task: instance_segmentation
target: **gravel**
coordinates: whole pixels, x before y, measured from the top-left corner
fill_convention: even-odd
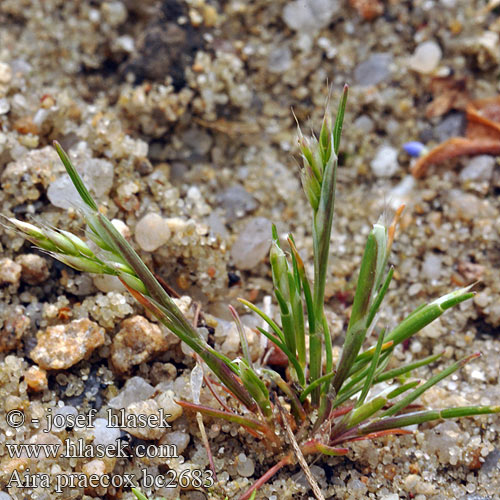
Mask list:
[[[439,45],[433,40],[429,40],[418,45],[408,62],[410,69],[420,73],[427,74],[434,72],[437,68],[442,58],[442,51]]]
[[[370,163],[370,166],[373,172],[376,177],[391,177],[399,170],[398,157],[398,151],[394,148],[388,145],[382,145],[377,151],[375,156]]]

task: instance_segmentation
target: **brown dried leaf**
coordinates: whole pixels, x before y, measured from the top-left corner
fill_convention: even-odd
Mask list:
[[[476,155],[481,154],[500,155],[500,140],[482,139],[470,139],[462,137],[455,137],[445,141],[432,150],[426,155],[418,159],[411,169],[412,175],[416,178],[420,178],[424,176],[429,165],[443,162],[448,159],[464,155]]]
[[[466,134],[467,138],[494,139],[500,140],[500,96],[492,98],[477,100],[469,102],[466,109],[467,113],[467,121],[468,119]]]
[[[429,165],[440,163],[448,159],[466,155],[476,155],[481,154],[500,155],[500,95],[492,98],[469,101],[466,107],[467,122],[466,137],[455,137],[447,140],[437,146],[424,156],[418,159],[411,169],[412,175],[417,178],[423,177],[425,174]]]
[[[436,77],[431,80],[429,87],[430,92],[434,97],[433,101],[426,107],[426,117],[431,118],[443,115],[452,109],[465,109],[469,99],[466,82],[465,78],[456,79],[452,77]]]

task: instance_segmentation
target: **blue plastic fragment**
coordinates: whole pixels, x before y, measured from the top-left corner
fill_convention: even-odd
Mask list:
[[[412,141],[404,144],[403,143],[403,148],[410,156],[414,157],[418,157],[422,155],[426,152],[426,148],[425,145],[418,141]]]

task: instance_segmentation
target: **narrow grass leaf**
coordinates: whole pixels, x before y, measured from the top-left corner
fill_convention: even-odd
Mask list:
[[[416,399],[428,389],[437,383],[462,367],[470,361],[479,357],[480,353],[475,353],[458,361],[442,371],[430,379],[400,401],[387,410],[382,415],[382,417],[391,416],[402,410]]]
[[[337,373],[333,381],[333,388],[338,392],[347,377],[363,343],[367,331],[366,319],[369,309],[371,295],[375,280],[377,257],[377,243],[372,231],[368,237],[363,257],[359,275],[350,319],[343,347],[341,358],[337,369]]]
[[[385,280],[375,298],[369,312],[367,319],[367,325],[369,326],[372,322],[375,316],[379,309],[388,289],[394,273],[394,269],[392,266],[389,270]]]
[[[98,207],[86,187],[74,166],[72,164],[68,156],[64,150],[58,142],[54,140],[53,144],[73,183],[83,201],[94,211],[98,212]]]
[[[379,335],[373,356],[367,373],[365,379],[364,385],[355,407],[355,409],[362,406],[371,387],[380,356],[384,336],[382,331]]]
[[[244,329],[243,325],[239,316],[237,312],[232,305],[228,305],[229,309],[234,320],[239,334],[240,340],[240,344],[244,358],[247,362],[250,368],[252,366],[252,362],[249,350],[247,338]]]
[[[301,448],[303,454],[306,455],[320,453],[331,456],[343,456],[345,455],[350,451],[346,448],[338,448],[327,445],[323,443],[316,439],[312,439],[303,444]]]
[[[255,401],[268,421],[272,423],[272,410],[268,391],[263,381],[261,380],[250,366],[246,366],[243,362],[240,371],[240,376],[243,384]]]
[[[148,500],[148,499],[140,490],[136,488],[132,488],[132,491],[134,495],[135,495],[138,500]]]
[[[291,352],[288,348],[284,342],[280,342],[277,338],[265,330],[257,326],[258,331],[268,338],[274,344],[281,349],[295,369],[299,383],[302,387],[305,383],[305,377],[304,372],[297,359]]]
[[[310,285],[306,274],[304,265],[299,253],[296,248],[295,243],[293,239],[290,234],[288,241],[293,255],[297,264],[297,268],[300,276],[302,288],[304,293],[304,297],[306,305],[306,309],[308,318],[309,328],[310,330],[315,331],[315,321],[313,301]]]
[[[218,418],[244,426],[262,433],[266,435],[269,431],[268,427],[264,424],[254,419],[233,413],[229,413],[225,411],[212,408],[197,404],[179,400],[175,402],[186,410],[199,412],[205,415]]]
[[[420,306],[387,335],[385,341],[393,340],[396,346],[419,331],[443,314],[445,310],[454,306],[471,298],[476,294],[468,291],[471,287],[465,287],[445,295],[430,303]]]
[[[478,415],[500,413],[500,406],[466,406],[439,410],[426,410],[400,415],[388,417],[381,419],[363,426],[358,429],[358,434],[366,434],[400,427],[404,427],[424,423],[430,421],[451,418],[455,418],[468,417]]]
[[[420,367],[427,365],[439,359],[444,353],[443,352],[436,354],[422,359],[404,366],[390,370],[379,375],[375,379],[375,383],[378,383],[405,375]]]
[[[334,151],[337,156],[339,151],[340,145],[340,140],[341,136],[344,117],[348,94],[348,87],[347,83],[344,87],[342,95],[339,104],[335,122],[333,130]]]
[[[332,371],[315,380],[308,385],[307,386],[301,393],[300,396],[300,402],[304,402],[309,394],[314,390],[319,387],[324,383],[330,380],[334,377],[336,372]]]
[[[238,298],[237,300],[244,305],[254,312],[264,320],[271,328],[283,344],[285,342],[285,338],[283,333],[279,326],[260,309],[256,306],[250,302],[242,298]]]

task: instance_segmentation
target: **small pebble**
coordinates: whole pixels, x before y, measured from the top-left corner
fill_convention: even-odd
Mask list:
[[[187,432],[176,431],[172,431],[165,434],[161,439],[159,444],[167,444],[175,445],[178,453],[180,456],[184,452],[188,445],[190,440],[190,434]]]
[[[423,74],[429,74],[436,70],[442,58],[442,51],[439,45],[434,40],[429,40],[418,45],[415,50],[412,56],[410,57],[408,62],[410,69]]]
[[[237,470],[241,477],[252,477],[255,471],[255,465],[252,459],[247,457],[244,453],[240,453],[237,457]]]
[[[375,126],[373,120],[366,115],[361,115],[354,121],[353,126],[354,127],[367,134],[372,132],[374,130]]]
[[[496,446],[485,458],[485,460],[481,468],[481,472],[487,474],[496,468],[498,464],[500,459],[500,450]]]
[[[20,344],[22,337],[28,330],[31,324],[30,318],[24,314],[24,308],[19,305],[9,307],[3,319],[3,325],[0,329],[0,352],[8,352],[16,349]]]
[[[108,194],[113,184],[114,168],[112,163],[105,159],[89,157],[91,154],[85,143],[79,143],[70,156],[77,170],[89,191],[95,195],[98,199]],[[68,209],[79,203],[80,198],[68,175],[62,175],[51,182],[47,190],[47,196],[52,204],[60,208]]]
[[[92,275],[92,281],[95,287],[102,292],[106,293],[111,292],[125,292],[126,288],[117,276],[104,274],[102,275]]]
[[[8,113],[10,110],[10,106],[9,101],[5,98],[1,98],[0,101],[0,115],[2,115]]]
[[[376,177],[391,177],[398,171],[399,167],[398,161],[397,159],[398,155],[398,151],[394,148],[390,146],[386,145],[382,145],[377,151],[373,160],[371,161],[370,165],[373,172]]]
[[[37,345],[31,352],[31,357],[42,369],[65,369],[71,367],[83,359],[87,358],[95,349],[103,344],[105,339],[104,329],[96,323],[85,318],[83,319],[75,320],[68,324],[51,326],[37,335]]]
[[[106,22],[107,22],[113,27],[118,26],[126,21],[128,13],[126,8],[122,2],[118,1],[111,1],[109,2],[104,2],[101,6],[101,11]]]
[[[297,0],[286,3],[283,12],[283,19],[286,25],[291,29],[295,31],[309,33],[314,33],[329,25],[335,14],[341,10],[341,3],[337,0]]]
[[[30,285],[36,285],[45,282],[49,277],[49,272],[46,259],[36,254],[22,254],[16,258],[16,262],[21,265],[21,280]]]
[[[492,204],[486,199],[482,199],[472,194],[456,189],[452,189],[447,193],[449,204],[449,215],[465,221],[471,221],[478,218],[496,217],[496,211]]]
[[[321,467],[317,465],[311,465],[310,470],[313,475],[320,486],[325,482],[326,475],[325,470]],[[302,470],[292,476],[292,480],[297,483],[303,486],[309,487],[309,485],[305,475]]]
[[[226,212],[226,221],[230,223],[237,219],[254,210],[258,207],[258,204],[254,197],[250,194],[240,185],[235,185],[227,189],[220,193],[217,199]]]
[[[53,434],[44,430],[40,430],[40,431],[33,435],[27,442],[34,445],[55,445],[54,447],[58,446],[62,450],[62,442],[58,437]],[[45,447],[41,446],[39,447],[40,453],[38,459],[40,460],[53,458],[46,454]],[[23,454],[25,453],[23,450]]]
[[[108,404],[111,408],[116,409],[124,408],[135,402],[138,402],[150,398],[155,392],[155,388],[145,381],[142,377],[135,376],[129,379],[128,379],[123,390],[115,397],[110,400]]]
[[[241,270],[249,270],[253,268],[268,255],[271,243],[271,223],[268,219],[261,217],[255,217],[250,220],[240,233],[231,250],[231,255],[236,267]]]
[[[374,53],[368,59],[357,65],[354,71],[354,79],[357,84],[361,86],[372,86],[387,80],[391,74],[391,69],[390,67],[393,62],[393,56],[389,53]]]
[[[201,129],[197,128],[191,128],[183,134],[182,138],[187,150],[193,153],[200,155],[205,155],[211,150],[213,143],[213,139],[208,133]]]
[[[126,373],[134,366],[150,360],[156,355],[168,350],[169,342],[159,327],[142,316],[138,315],[123,321],[120,329],[113,339],[111,347],[111,360],[114,368],[120,373]]]
[[[120,438],[121,432],[119,428],[113,427],[108,427],[108,420],[103,418],[97,418],[94,422],[94,428],[90,430],[92,431],[94,437],[93,444],[98,445],[100,444],[106,446],[115,444],[115,441]]]
[[[121,429],[138,438],[148,440],[159,440],[168,430],[168,428],[160,426],[160,424],[157,426],[148,426],[144,427],[138,426],[123,426]],[[135,402],[128,406],[125,411],[126,418],[130,415],[134,415],[138,417],[143,415],[147,417],[151,415],[159,415],[159,411],[160,407],[156,401],[152,399],[147,399],[149,400]]]
[[[481,181],[490,182],[496,163],[495,157],[487,155],[478,155],[480,156],[473,157],[463,169],[460,173],[459,177],[461,181]]]
[[[11,68],[7,63],[1,62],[0,63],[0,84],[8,84],[11,82],[12,76],[12,72]]]
[[[53,412],[53,416],[61,415],[61,418],[56,418],[56,420],[53,424],[52,428],[55,433],[60,432],[66,428],[65,422],[66,423],[68,417],[71,416],[76,417],[78,414],[78,410],[73,406],[65,405],[61,407],[56,407]]]
[[[283,73],[287,71],[292,65],[292,53],[289,47],[280,45],[276,47],[270,52],[268,60],[268,70],[272,73]]]
[[[137,223],[135,229],[135,239],[138,244],[143,250],[151,252],[154,251],[163,245],[170,239],[171,233],[168,223],[161,215],[154,213],[149,213],[140,219]]]
[[[440,256],[436,254],[432,253],[427,253],[424,260],[422,267],[422,272],[424,277],[428,280],[438,280],[440,276],[442,267],[442,260]]]
[[[173,390],[168,390],[163,392],[156,397],[156,400],[160,408],[162,408],[166,414],[171,415],[167,419],[168,422],[172,422],[181,416],[183,412],[182,407],[175,402],[175,394]]]
[[[0,285],[12,285],[19,286],[22,268],[21,265],[15,262],[9,258],[4,258],[0,260]]]
[[[85,493],[95,497],[97,495],[102,496],[106,495],[106,488],[100,483],[99,479],[106,474],[110,470],[107,470],[106,463],[103,459],[94,459],[82,465],[82,473],[89,477],[93,478],[89,485],[85,489]]]
[[[37,366],[33,365],[24,373],[24,378],[29,388],[34,392],[41,392],[48,387],[48,383],[46,371]]]
[[[447,115],[434,129],[434,136],[437,141],[442,142],[450,138],[462,135],[464,131],[466,123],[466,118],[464,113],[459,112],[452,112]]]

